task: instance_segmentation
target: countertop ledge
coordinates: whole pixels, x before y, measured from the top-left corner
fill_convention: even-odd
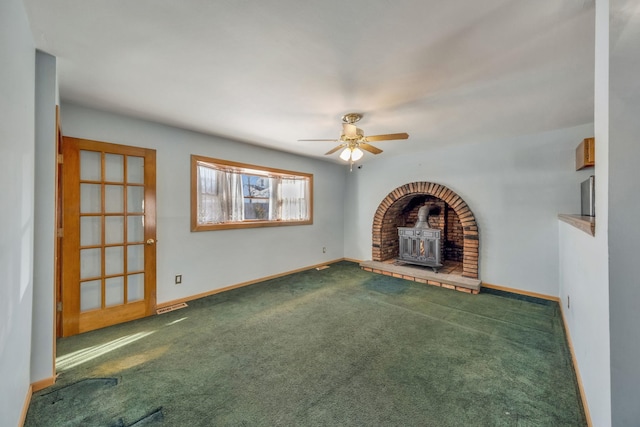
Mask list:
[[[595,237],[595,228],[596,222],[595,217],[578,215],[572,214],[558,214],[558,219],[575,227]]]

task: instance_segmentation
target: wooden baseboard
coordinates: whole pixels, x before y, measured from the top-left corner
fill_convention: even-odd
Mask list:
[[[33,392],[32,386],[29,386],[29,388],[25,397],[25,400],[23,406],[21,415],[18,426],[21,427],[23,426],[26,420],[27,413],[29,408],[31,399]]]
[[[48,378],[35,382],[31,384],[32,389],[32,393],[34,393],[51,386],[54,385],[56,380],[57,376],[53,376],[55,377]]]
[[[557,297],[528,291],[496,285],[490,284],[482,281],[481,287],[484,287],[497,290],[518,294],[548,300],[556,302],[560,302],[560,299]]]
[[[562,308],[562,304],[559,304],[562,319],[567,341],[571,356],[574,369],[576,374],[577,382],[581,399],[585,413],[586,418],[588,427],[593,427],[585,391],[583,385],[572,342],[567,322]]]
[[[286,276],[292,274],[308,270],[346,260],[345,258],[338,259],[293,270],[253,280],[236,284],[202,293],[182,298],[161,303],[157,305],[156,309],[161,309],[175,304],[184,303],[194,300],[231,290],[251,285],[265,281]]]

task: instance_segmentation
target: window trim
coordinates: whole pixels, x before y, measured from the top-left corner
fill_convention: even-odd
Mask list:
[[[314,210],[313,195],[313,174],[266,167],[214,158],[191,154],[191,178],[190,182],[191,204],[191,231],[204,231],[249,228],[299,225],[309,225],[313,224],[313,214]],[[225,167],[231,170],[236,169],[247,174],[263,173],[266,175],[277,175],[285,177],[302,177],[309,180],[309,220],[246,220],[234,222],[229,222],[213,224],[198,224],[198,162],[209,163]]]

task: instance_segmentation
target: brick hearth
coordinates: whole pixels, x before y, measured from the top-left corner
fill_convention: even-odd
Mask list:
[[[360,267],[364,270],[374,273],[381,274],[425,284],[436,286],[473,294],[478,294],[481,287],[481,281],[478,279],[474,279],[461,276],[459,271],[452,271],[447,269],[447,264],[452,265],[446,262],[441,272],[436,273],[429,269],[413,265],[396,262],[365,261],[360,263]]]

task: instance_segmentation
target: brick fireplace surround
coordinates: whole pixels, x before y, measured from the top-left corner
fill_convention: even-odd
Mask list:
[[[422,205],[426,203],[439,208],[434,218],[439,228],[444,227],[448,228],[450,243],[448,249],[445,241],[445,258],[462,263],[462,276],[467,278],[478,279],[478,269],[479,237],[478,228],[474,215],[463,199],[450,189],[442,185],[428,182],[414,182],[398,187],[387,195],[380,204],[374,216],[372,231],[372,260],[381,262],[398,257],[398,226],[412,226],[418,209]]]

